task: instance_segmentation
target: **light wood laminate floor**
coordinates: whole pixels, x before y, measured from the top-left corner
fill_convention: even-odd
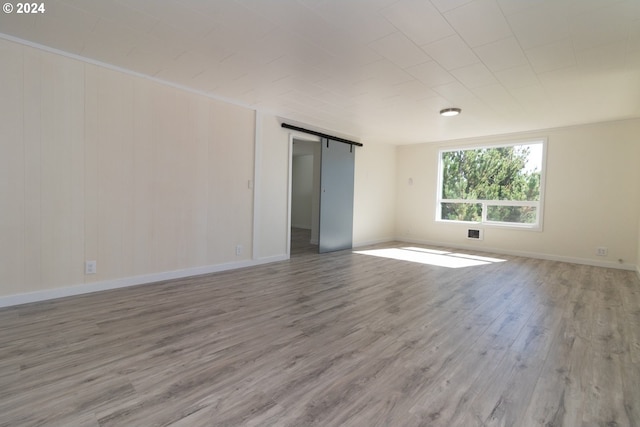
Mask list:
[[[348,251],[321,255],[305,253],[286,262],[3,309],[0,313],[0,426],[364,426],[640,426],[640,283],[633,272],[498,255],[502,263],[451,254],[437,254],[393,244],[392,254],[432,264],[391,259]]]

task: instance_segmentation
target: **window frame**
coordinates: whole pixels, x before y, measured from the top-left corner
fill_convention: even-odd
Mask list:
[[[543,225],[546,172],[547,142],[546,136],[515,141],[510,141],[473,145],[459,145],[452,147],[440,148],[438,152],[438,169],[436,199],[436,211],[435,216],[436,222],[471,225],[477,225],[507,229],[542,231]],[[540,174],[540,196],[538,201],[485,200],[481,199],[442,199],[443,187],[443,153],[449,152],[477,150],[528,145],[542,144],[542,154]],[[530,206],[536,208],[536,222],[529,224],[492,221],[487,219],[488,208],[492,206]],[[482,216],[481,221],[469,221],[442,219],[442,203],[465,203],[482,205]]]

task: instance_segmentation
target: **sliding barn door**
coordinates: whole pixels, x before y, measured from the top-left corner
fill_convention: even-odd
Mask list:
[[[355,150],[352,145],[323,138],[322,140],[321,163],[320,214],[319,241],[319,252],[322,253],[352,248],[353,220],[354,174],[354,168]]]

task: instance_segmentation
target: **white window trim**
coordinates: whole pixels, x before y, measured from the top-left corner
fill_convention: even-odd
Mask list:
[[[469,225],[480,225],[490,227],[522,230],[539,231],[543,231],[544,205],[546,173],[547,137],[542,137],[516,141],[500,142],[490,144],[457,146],[454,148],[443,148],[438,151],[438,169],[436,199],[436,210],[435,214],[436,222],[443,223],[453,223]],[[442,158],[442,153],[464,150],[476,150],[525,145],[530,145],[532,144],[542,144],[542,157],[540,175],[540,201],[534,201],[484,200],[464,199],[442,199],[442,175],[443,171]],[[501,222],[487,220],[487,206],[532,206],[537,208],[536,224],[525,224]],[[441,203],[459,203],[482,204],[482,221],[471,221],[449,220],[441,218]]]

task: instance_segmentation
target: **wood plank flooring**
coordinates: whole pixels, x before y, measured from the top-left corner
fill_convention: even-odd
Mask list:
[[[321,255],[303,251],[288,261],[238,270],[20,306],[0,310],[0,426],[176,426],[464,426],[640,426],[640,283],[633,272],[506,256],[495,256],[505,261],[455,268],[385,258],[348,251]],[[437,255],[457,261],[472,259],[444,253]],[[383,245],[403,252],[406,244]]]
[[[319,249],[318,245],[311,244],[311,230],[298,228],[291,228],[291,242],[290,253],[291,257],[296,257],[301,255],[310,254],[317,254]]]

